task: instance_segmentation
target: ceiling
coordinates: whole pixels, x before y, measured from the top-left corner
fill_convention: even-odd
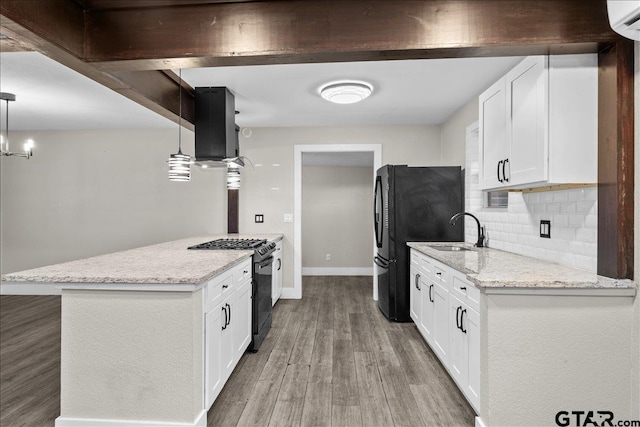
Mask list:
[[[335,63],[265,65],[184,69],[181,76],[190,86],[228,86],[236,96],[237,124],[242,127],[389,125],[408,125],[439,124],[471,98],[481,92],[521,59],[521,57],[502,57],[498,58],[474,58]],[[143,128],[152,127],[174,127],[174,123],[78,73],[36,52],[6,52],[0,54],[0,91],[16,93],[17,101],[10,103],[10,130]],[[375,89],[369,98],[357,104],[339,105],[329,103],[319,97],[318,88],[329,81],[352,79],[368,81]]]

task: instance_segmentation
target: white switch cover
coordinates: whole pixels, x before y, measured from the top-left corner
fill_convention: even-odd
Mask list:
[[[284,216],[284,223],[292,223],[293,221],[293,214],[288,213],[290,214],[285,213]]]

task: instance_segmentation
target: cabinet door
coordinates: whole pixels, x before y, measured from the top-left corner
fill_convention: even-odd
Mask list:
[[[209,409],[222,388],[223,384],[221,358],[221,340],[222,328],[224,323],[223,304],[220,304],[205,314],[205,397],[206,409]]]
[[[480,409],[480,320],[480,315],[474,310],[468,309],[463,319],[464,327],[467,331],[468,347],[468,380],[467,387],[464,393],[478,414]]]
[[[479,137],[480,153],[479,183],[481,189],[488,189],[500,187],[505,184],[501,182],[503,174],[502,165],[507,156],[506,122],[507,118],[505,83],[506,79],[502,78],[479,96]]]
[[[435,308],[435,300],[436,302],[435,289],[436,286],[431,279],[424,278],[424,281],[421,277],[421,298],[422,302],[421,305],[422,312],[420,326],[421,332],[430,346],[434,347]]]
[[[506,179],[508,179],[508,185],[518,185],[547,180],[548,176],[548,92],[548,85],[547,56],[531,56],[524,60],[506,74],[507,105],[510,105],[509,112],[510,118],[507,122],[507,141],[510,151],[507,157]]]
[[[272,305],[275,305],[282,293],[283,271],[282,258],[282,243],[281,241],[277,243],[275,252],[273,254],[274,259],[273,263],[272,282]]]
[[[421,303],[420,280],[420,276],[421,274],[418,269],[416,265],[410,265],[410,317],[418,327],[420,330],[421,312]]]
[[[222,304],[222,328],[220,346],[221,344],[221,365],[223,382],[226,382],[232,371],[235,365],[235,355],[233,327],[233,316],[238,314],[234,312],[235,306],[234,300],[236,293],[234,292],[225,299]]]
[[[251,341],[252,335],[251,321],[252,311],[252,284],[250,280],[242,285],[237,291],[233,307],[231,322],[233,325],[232,331],[234,335],[234,345],[235,358],[234,366],[244,353]]]
[[[440,286],[436,284],[433,288],[432,293],[434,301],[434,316],[433,339],[433,348],[443,364],[448,367],[449,349],[449,292]]]
[[[454,296],[450,294],[449,309],[450,320],[449,349],[449,362],[450,373],[460,388],[465,394],[468,381],[468,329],[466,328],[468,316],[465,318],[465,305]]]

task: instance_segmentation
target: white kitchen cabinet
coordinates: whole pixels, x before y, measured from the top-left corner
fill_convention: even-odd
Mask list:
[[[209,408],[223,387],[221,355],[221,337],[224,318],[222,314],[222,305],[218,305],[205,314],[205,402],[206,408]]]
[[[205,333],[205,409],[209,409],[233,370],[251,342],[252,290],[252,259],[248,259],[235,267],[210,280],[204,287]]]
[[[420,294],[421,302],[421,310],[422,308],[419,324],[419,328],[427,342],[431,344],[434,340],[435,324],[435,311],[436,307],[435,290],[435,285],[432,279],[428,278],[421,278],[421,296]]]
[[[273,256],[274,260],[273,261],[272,286],[272,305],[275,305],[282,293],[283,279],[283,256],[282,239],[276,243],[276,247]]]
[[[485,166],[480,168],[479,174],[479,183],[482,189],[487,188],[494,188],[502,185],[502,181],[499,181],[503,161],[508,150],[506,136],[506,99],[505,78],[503,77],[483,93],[479,97],[479,132],[481,144],[480,155],[480,164]],[[485,142],[483,146],[482,141]]]
[[[420,276],[420,272],[418,266],[411,264],[410,267],[410,316],[416,325],[420,328],[420,324],[422,313],[421,305]]]
[[[482,190],[505,189],[521,189],[548,186],[580,184],[595,184],[597,180],[597,56],[593,54],[575,55],[531,56],[526,58],[488,89],[479,97],[480,155],[480,186]]]
[[[480,294],[478,289],[466,279],[465,274],[452,269],[444,264],[420,253],[412,249],[410,258],[411,286],[411,316],[425,340],[433,350],[475,410],[479,414],[480,390],[480,307]]]
[[[449,314],[449,292],[441,286],[436,284],[433,288],[434,309],[433,343],[432,347],[445,366],[447,365],[449,346],[449,325],[450,321]]]
[[[233,309],[232,320],[234,340],[234,359],[239,360],[247,349],[252,339],[252,327],[251,323],[252,309],[252,284],[250,279],[237,289]]]

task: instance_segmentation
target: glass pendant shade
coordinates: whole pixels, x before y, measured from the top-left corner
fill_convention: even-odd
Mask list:
[[[190,181],[190,172],[191,156],[183,154],[179,149],[178,154],[172,154],[168,160],[169,170],[169,181]]]

